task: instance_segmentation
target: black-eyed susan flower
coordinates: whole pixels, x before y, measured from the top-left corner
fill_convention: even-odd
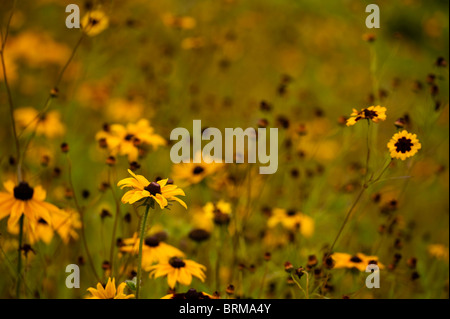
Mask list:
[[[89,11],[82,19],[81,22],[82,30],[89,36],[93,36],[97,35],[105,30],[109,25],[109,19],[103,11],[99,10]]]
[[[219,299],[215,297],[204,292],[198,291],[195,289],[191,288],[185,293],[177,293],[169,294],[161,298],[162,299],[187,299],[191,300],[210,299]]]
[[[350,118],[347,121],[346,125],[349,126],[356,124],[359,120],[364,119],[370,120],[376,123],[386,120],[386,109],[385,107],[377,106],[372,106],[363,109],[360,111],[355,110],[357,109],[353,109],[353,113],[352,113]]]
[[[176,201],[182,205],[183,207],[187,209],[187,204],[176,196],[185,196],[184,191],[177,186],[172,184],[168,184],[169,179],[165,179],[154,182],[150,182],[143,176],[134,174],[129,168],[128,171],[134,178],[125,178],[118,182],[117,186],[123,187],[129,187],[133,188],[125,193],[122,198],[122,203],[127,203],[132,204],[143,199],[152,199],[159,204],[160,208],[163,209],[167,207],[170,201]]]
[[[267,225],[269,229],[274,229],[277,225],[281,225],[284,228],[293,231],[300,231],[304,237],[311,237],[314,231],[314,220],[310,217],[294,210],[289,210],[277,208],[272,209],[272,214],[268,220]]]
[[[52,219],[52,215],[59,212],[59,208],[51,204],[44,201],[46,197],[46,192],[40,185],[33,188],[26,182],[20,182],[17,186],[13,181],[9,180],[3,184],[7,192],[0,192],[0,220],[8,216],[9,216],[8,225],[11,228],[15,226],[23,214],[27,218],[32,230],[34,230],[36,224],[41,218],[51,225]]]
[[[121,283],[116,290],[115,279],[109,278],[107,283],[105,287],[100,283],[97,284],[97,288],[91,288],[86,289],[92,294],[88,297],[85,299],[130,299],[136,297],[132,294],[125,294],[124,291],[126,284],[125,282]]]
[[[191,260],[185,259],[178,257],[171,257],[166,263],[162,263],[149,267],[148,270],[150,273],[150,277],[158,278],[159,277],[167,276],[168,284],[170,288],[174,289],[177,282],[183,285],[187,286],[191,284],[192,280],[192,276],[199,278],[203,282],[207,276],[204,273],[206,267],[202,265]]]
[[[173,165],[173,170],[172,175],[174,179],[179,180],[182,185],[191,185],[199,183],[207,177],[214,174],[225,165],[222,163],[217,163],[213,162],[209,163],[206,163],[200,152],[194,156],[194,160],[187,163],[181,163]]]
[[[49,138],[54,138],[63,135],[65,132],[65,127],[61,121],[60,113],[57,111],[50,111],[46,113],[39,116],[39,112],[35,109],[31,107],[24,107],[16,110],[15,109],[14,116],[18,127],[30,131],[34,130],[37,135],[41,135],[45,136]]]
[[[156,236],[152,235],[145,238],[142,252],[142,267],[145,271],[151,266],[156,263],[164,263],[168,261],[171,257],[175,256],[179,256],[184,257],[184,253],[175,247],[165,243]],[[138,235],[139,234],[135,233],[132,238],[123,239],[120,249],[121,252],[137,255],[139,251],[139,240]]]
[[[132,162],[137,160],[141,149],[146,146],[152,146],[154,150],[161,146],[166,145],[166,140],[159,135],[154,133],[154,129],[150,125],[149,121],[145,119],[142,119],[135,123],[129,123],[125,126],[119,124],[105,125],[102,131],[99,131],[96,135],[96,140],[107,147],[111,155],[115,156],[118,155],[127,156],[129,161]]]
[[[389,149],[391,158],[395,158],[403,160],[413,156],[421,149],[421,145],[418,139],[416,134],[412,134],[404,130],[395,134],[391,139],[387,145],[388,149]]]
[[[342,268],[346,268],[350,269],[355,268],[361,271],[365,271],[369,264],[376,264],[380,269],[384,269],[384,265],[379,262],[377,256],[368,256],[361,253],[357,253],[356,255],[352,255],[345,253],[334,252],[331,256],[334,263],[334,267],[333,268],[337,269]]]

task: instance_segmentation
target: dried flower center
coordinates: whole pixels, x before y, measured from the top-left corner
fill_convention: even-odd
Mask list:
[[[149,246],[150,247],[155,247],[159,246],[159,244],[160,242],[156,236],[152,236],[145,238],[145,245]]]
[[[193,170],[193,174],[196,175],[198,175],[204,172],[204,168],[200,166],[196,166]]]
[[[145,191],[146,189],[151,195],[155,196],[157,194],[161,194],[161,188],[160,184],[159,184],[155,182],[151,182],[148,186],[145,187]]]
[[[24,182],[20,182],[20,184],[14,188],[14,196],[16,199],[24,201],[29,200],[33,198],[34,190],[34,189],[29,186],[28,183]]]
[[[405,153],[411,151],[411,146],[412,148],[413,144],[411,141],[411,139],[407,139],[406,137],[401,137],[403,138],[398,139],[397,143],[395,144],[397,153],[398,152]]]
[[[169,263],[172,267],[176,268],[180,268],[185,267],[185,262],[180,258],[176,257],[172,257],[169,261]]]
[[[351,262],[358,263],[362,262],[362,259],[358,258],[360,257],[354,256],[350,259]]]

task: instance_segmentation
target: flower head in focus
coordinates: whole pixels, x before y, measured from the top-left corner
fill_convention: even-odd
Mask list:
[[[187,204],[176,196],[185,196],[185,192],[168,179],[164,179],[154,182],[149,182],[144,176],[135,174],[130,170],[127,171],[134,177],[130,178],[125,178],[118,182],[117,186],[122,188],[127,187],[133,188],[123,195],[122,199],[122,203],[127,203],[132,204],[141,200],[149,198],[152,199],[159,204],[160,208],[163,209],[167,207],[170,201],[176,201],[182,205],[183,207],[187,209]]]
[[[404,130],[395,134],[391,139],[387,145],[388,149],[389,149],[391,158],[395,158],[403,160],[413,156],[421,149],[421,145],[418,139],[416,134],[412,134]]]
[[[376,123],[386,120],[386,109],[385,107],[377,106],[372,106],[363,109],[360,111],[355,110],[357,109],[353,109],[353,114],[352,112],[351,117],[347,120],[346,125],[349,126],[356,124],[359,120],[364,119],[370,120]]]

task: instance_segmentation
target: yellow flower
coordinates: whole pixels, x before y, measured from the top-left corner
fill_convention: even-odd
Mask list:
[[[429,254],[434,257],[438,259],[444,260],[448,261],[449,257],[449,248],[448,248],[441,244],[429,244],[427,248]]]
[[[163,15],[162,19],[164,24],[167,26],[175,28],[184,29],[191,29],[195,27],[196,25],[196,21],[194,18],[187,16],[175,16],[171,13],[167,13]]]
[[[52,215],[59,212],[59,209],[55,206],[44,201],[46,196],[46,192],[40,185],[34,188],[30,187],[28,183],[22,181],[17,187],[13,181],[9,180],[3,184],[7,192],[0,192],[0,220],[8,216],[9,216],[8,225],[10,229],[16,225],[23,213],[27,219],[32,230],[34,231],[36,224],[41,218],[51,225],[52,219]]]
[[[162,299],[188,299],[192,300],[203,299],[217,299],[219,298],[210,295],[203,292],[198,292],[194,289],[190,289],[185,293],[177,293],[169,294],[161,298]]]
[[[94,36],[100,33],[106,29],[109,25],[109,20],[105,13],[99,10],[95,10],[88,13],[83,17],[81,22],[82,28],[85,33],[90,36]]]
[[[24,235],[28,240],[29,244],[32,245],[37,242],[41,241],[48,245],[52,241],[54,234],[54,230],[45,220],[41,218],[37,222],[33,221],[31,223],[28,219],[24,219]],[[8,232],[15,235],[19,235],[19,223],[14,225],[8,226]]]
[[[305,237],[311,237],[314,231],[314,220],[310,217],[306,215],[296,211],[292,210],[287,210],[278,208],[272,209],[272,214],[267,223],[268,227],[273,228],[280,224],[286,229],[293,231],[300,230],[301,234]]]
[[[366,119],[371,120],[376,123],[386,120],[386,109],[385,107],[377,106],[372,106],[363,109],[360,111],[355,110],[357,109],[353,109],[353,113],[352,113],[350,118],[348,119],[346,124],[347,126],[351,126],[355,124],[360,120],[362,119]]]
[[[357,254],[353,256],[349,254],[345,253],[341,253],[335,252],[331,256],[335,264],[333,268],[339,269],[340,268],[346,268],[350,269],[355,268],[361,271],[365,271],[369,264],[377,264],[380,269],[384,269],[384,265],[378,262],[378,257],[374,256],[367,256],[361,253],[357,253]]]
[[[206,267],[191,260],[184,259],[177,257],[172,257],[168,262],[155,265],[148,268],[148,271],[150,271],[150,277],[159,278],[157,277],[167,276],[168,284],[170,288],[174,289],[177,282],[183,285],[190,285],[192,281],[192,276],[199,278],[203,282],[206,277],[204,273]]]
[[[103,130],[96,134],[96,140],[104,142],[112,155],[127,155],[130,162],[136,161],[139,155],[139,151],[146,145],[151,145],[155,149],[162,145],[166,145],[166,140],[159,135],[154,133],[154,129],[150,126],[149,121],[145,119],[141,119],[136,123],[129,123],[126,127],[119,124],[105,125]]]
[[[415,155],[421,148],[421,144],[420,144],[416,134],[412,134],[404,130],[395,134],[391,139],[387,145],[388,149],[389,149],[391,158],[395,158],[399,159],[404,160]]]
[[[142,253],[142,268],[146,270],[155,263],[163,263],[168,261],[171,257],[175,256],[179,256],[184,257],[184,253],[175,247],[165,243],[159,240],[157,236],[149,236],[144,239],[144,243]],[[135,233],[132,238],[128,238],[123,240],[123,246],[120,247],[120,251],[123,252],[132,254],[137,255],[139,251],[139,239],[137,233]]]
[[[38,117],[39,113],[37,110],[31,107],[18,108],[14,113],[14,116],[18,126],[22,129],[27,129],[27,131],[35,130],[37,135],[43,135],[49,138],[54,138],[63,135],[65,132],[65,126],[61,123],[60,114],[58,111],[51,111]]]
[[[195,155],[195,161],[201,163],[195,163],[192,160],[188,163],[180,163],[174,165],[172,174],[174,179],[179,180],[182,185],[185,186],[199,183],[208,176],[213,174],[225,165],[222,163],[205,163],[201,154],[201,151]]]
[[[97,283],[97,289],[91,287],[91,288],[86,289],[93,295],[86,298],[87,299],[130,299],[136,297],[132,294],[128,295],[124,294],[124,289],[126,285],[124,282],[119,285],[116,291],[115,279],[109,278],[105,288],[103,287],[101,283]]]
[[[176,201],[182,205],[183,207],[187,209],[185,202],[175,196],[185,196],[184,191],[176,186],[169,182],[169,179],[165,179],[154,182],[150,182],[143,176],[134,174],[129,168],[128,171],[134,178],[126,178],[118,182],[117,186],[121,186],[121,188],[128,187],[133,188],[125,193],[122,198],[122,203],[127,203],[132,204],[142,199],[151,198],[159,204],[161,209],[167,208],[169,201]]]
[[[81,229],[81,221],[78,212],[71,210],[64,211],[60,210],[58,213],[53,215],[52,225],[54,230],[56,231],[61,238],[64,244],[68,244],[71,239],[78,240],[79,236],[75,229]]]

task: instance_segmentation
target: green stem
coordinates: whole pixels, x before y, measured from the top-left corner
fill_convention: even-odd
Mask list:
[[[325,258],[326,260],[332,252],[334,248],[335,244],[336,244],[352,213],[357,204],[361,198],[367,187],[366,183],[361,189],[356,199],[349,210],[339,231],[337,235]]]
[[[20,300],[20,293],[21,275],[22,261],[21,254],[22,250],[23,232],[24,219],[24,215],[22,214],[19,221],[19,228],[20,226],[19,235],[19,240],[18,255],[17,274],[16,294],[16,298]]]
[[[149,203],[148,205],[147,203],[146,210],[143,217],[142,218],[140,229],[139,247],[138,262],[137,278],[136,287],[136,299],[139,299],[140,295],[141,278],[142,266],[142,252],[144,239],[147,220],[150,207]]]
[[[110,175],[110,186],[116,207],[116,211],[115,214],[113,227],[111,244],[110,251],[111,274],[113,274],[114,266],[114,251],[116,244],[116,233],[118,222],[118,221],[120,214],[120,203],[112,184],[112,179]],[[110,170],[110,174],[111,175],[111,171]]]

